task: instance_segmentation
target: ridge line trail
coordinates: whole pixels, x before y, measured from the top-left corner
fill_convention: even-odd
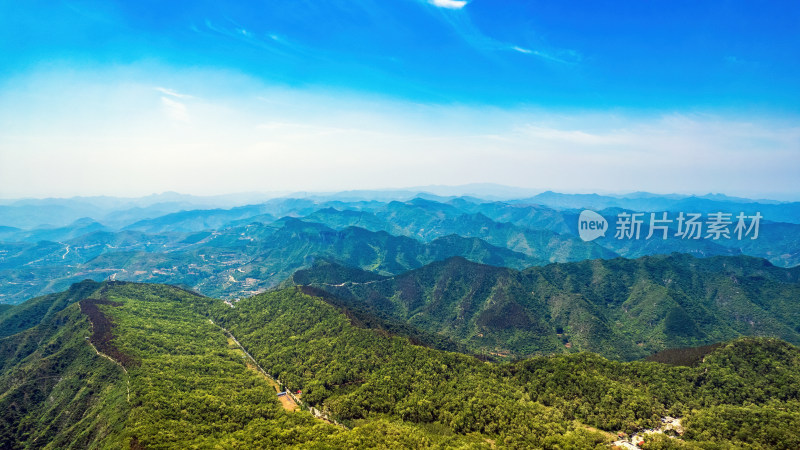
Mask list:
[[[105,358],[106,358],[117,365],[122,369],[126,376],[127,402],[130,403],[130,376],[126,368],[121,363],[110,356],[100,351],[91,341],[87,336],[84,341],[96,352],[96,354]],[[92,330],[92,334],[94,331],[94,324],[91,319],[88,315],[87,317],[90,323]]]
[[[88,339],[85,340],[99,356],[106,358],[120,367],[126,375],[127,402],[130,403],[130,376],[126,368],[118,361],[114,359],[110,356],[98,350],[93,343],[92,344]]]
[[[361,282],[357,282],[349,281],[343,282],[339,284],[325,283],[321,283],[319,284],[325,286],[338,287],[343,287],[347,285],[366,285],[381,282],[386,280],[371,280],[373,281]]]
[[[227,337],[231,339],[251,362],[257,370],[264,376],[277,391],[279,391],[279,381],[274,378],[263,369],[254,358],[242,345],[230,331],[220,325],[216,324],[212,319],[208,319],[209,323],[219,328]],[[327,414],[311,406],[307,406],[314,417],[331,424],[337,425],[346,429],[345,427],[334,420],[329,418]],[[303,406],[303,402],[296,397],[287,388],[285,397],[289,398],[298,408]],[[280,403],[287,411],[293,411],[297,408],[292,408],[282,402]]]
[[[112,338],[112,330],[114,326],[109,317],[98,308],[98,304],[117,306],[122,306],[122,303],[111,301],[104,297],[102,298],[86,298],[78,302],[82,314],[86,316],[90,324],[91,330],[90,336],[85,336],[85,341],[95,350],[96,354],[108,359],[118,365],[125,372],[125,377],[127,394],[126,398],[128,403],[130,403],[130,375],[123,362],[134,364],[135,360],[123,353],[112,344],[109,344]],[[100,351],[99,347],[103,347],[104,351]],[[112,353],[115,357],[111,357]]]
[[[253,365],[257,372],[264,376],[276,390],[276,392],[279,392],[279,383],[261,367],[251,354],[247,351],[230,331],[214,322],[210,319],[208,319],[211,324],[219,328],[229,339],[230,338],[249,360]],[[295,410],[286,405],[281,402],[282,405],[286,410]],[[301,406],[295,402],[295,406]]]

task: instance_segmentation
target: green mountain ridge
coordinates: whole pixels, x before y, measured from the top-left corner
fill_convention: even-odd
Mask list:
[[[333,208],[322,209],[306,217],[309,220],[322,223],[337,229],[357,225],[375,231],[385,231],[394,235],[418,238],[427,241],[452,234],[483,239],[490,244],[519,252],[540,260],[550,262],[564,262],[595,258],[611,258],[617,256],[614,252],[591,242],[585,242],[570,234],[560,234],[551,230],[525,228],[509,223],[495,221],[480,212],[466,213],[450,205],[422,199],[415,199],[407,203],[395,202],[388,203],[385,208],[371,212],[340,211]]]
[[[614,239],[613,233],[592,242],[584,242],[578,238],[578,215],[586,206],[575,209],[553,209],[534,202],[488,202],[475,199],[456,198],[445,203],[417,198],[406,202],[394,201],[381,208],[367,210],[349,209],[347,205],[323,208],[305,217],[337,229],[352,224],[373,230],[384,230],[393,234],[428,239],[448,233],[479,237],[492,244],[528,254],[550,262],[566,262],[620,256],[631,258],[657,254],[688,253],[701,257],[743,254],[770,259],[773,264],[790,267],[800,264],[800,257],[795,249],[799,248],[800,225],[790,209],[777,214],[775,209],[761,222],[759,239],[724,239],[716,241],[712,239],[689,240],[676,238],[646,240],[647,224],[641,239]],[[675,201],[667,199],[662,210],[653,203],[645,211],[670,211],[673,218],[680,211],[720,211],[709,208],[719,203],[701,201],[704,207],[697,209],[690,208],[694,203],[686,203],[687,210],[666,208]],[[606,205],[596,210],[613,224],[613,217],[620,212],[641,212],[642,209]],[[758,212],[757,205],[727,202],[722,210],[736,214],[744,208],[749,213]],[[643,208],[649,204],[649,198],[635,202],[622,204]],[[674,235],[677,225],[673,222],[670,233]],[[789,223],[775,222],[782,218]]]
[[[119,226],[119,219],[101,224],[83,215],[68,225],[54,228],[0,228],[0,278],[8,281],[0,286],[0,302],[17,303],[32,297],[62,290],[86,278],[98,281],[111,277],[133,281],[180,283],[214,296],[244,297],[271,287],[311,261],[294,240],[300,235],[280,234],[285,242],[269,237],[295,220],[319,223],[340,232],[352,227],[410,238],[428,245],[453,235],[480,240],[496,248],[466,248],[454,253],[432,249],[423,250],[447,256],[459,255],[478,262],[521,268],[552,262],[568,262],[621,256],[631,258],[655,254],[688,253],[702,257],[743,254],[766,258],[776,265],[791,267],[800,264],[800,224],[775,222],[775,209],[762,221],[758,240],[615,239],[611,236],[584,243],[577,234],[578,209],[560,210],[524,201],[491,202],[471,197],[442,197],[421,195],[404,201],[387,201],[328,198],[275,199],[259,204],[226,209],[197,209],[174,212],[171,208],[186,209],[173,204],[166,215],[160,208],[131,212],[137,219]],[[348,249],[331,250],[308,247],[312,251],[370,270],[393,274],[431,262],[430,257],[404,254],[399,261],[384,260],[379,255],[371,261],[349,261]],[[728,209],[756,205],[721,198],[710,203],[700,198],[702,208],[724,203]],[[270,255],[261,255],[284,251],[293,253],[291,262],[284,268],[274,265]],[[658,196],[638,196],[624,205],[644,207]],[[610,219],[623,209],[612,205],[599,211]],[[789,207],[786,220],[797,222]],[[253,262],[271,267],[258,271]],[[523,254],[501,254],[500,248]],[[372,246],[382,239],[367,238]],[[450,245],[470,247],[467,241]],[[676,199],[665,198],[668,205]],[[300,257],[307,260],[298,266]]]
[[[796,448],[800,443],[796,430],[800,422],[800,349],[776,339],[740,339],[715,348],[695,367],[676,367],[646,362],[620,363],[587,353],[533,358],[511,363],[486,363],[470,356],[413,345],[408,339],[355,325],[339,308],[291,287],[239,301],[235,307],[169,286],[118,282],[74,286],[71,299],[87,296],[110,323],[114,348],[138,362],[124,368],[95,351],[88,339],[92,325],[76,300],[20,333],[0,339],[0,444],[5,448],[466,448],[607,448],[618,431],[631,432],[658,425],[663,416],[682,417],[685,432],[679,440],[657,435],[644,437],[646,448]],[[253,365],[233,337],[252,355],[259,366],[294,392],[301,390],[303,403],[344,424],[346,429],[317,419],[307,410],[291,411],[281,408],[273,382]],[[31,305],[21,304],[10,310],[31,310]]]
[[[47,291],[65,289],[71,284],[89,278],[100,281],[112,276],[119,280],[184,284],[205,294],[232,298],[246,296],[276,286],[298,269],[310,265],[315,258],[334,258],[346,264],[385,274],[396,274],[438,260],[458,255],[483,263],[521,268],[542,262],[534,258],[472,238],[449,235],[424,243],[405,236],[394,236],[382,231],[374,232],[356,227],[335,230],[324,225],[287,217],[269,225],[253,224],[217,232],[179,233],[168,235],[148,235],[138,231],[96,232],[62,243],[49,242],[0,245],[0,274],[10,282],[0,288],[0,301],[13,301],[33,297]]]
[[[627,360],[636,359],[667,348],[705,345],[744,336],[773,336],[800,344],[800,268],[786,269],[776,267],[764,260],[745,256],[702,258],[676,254],[669,256],[652,256],[633,260],[621,259],[584,261],[527,268],[523,271],[479,265],[457,257],[391,277],[365,282],[352,282],[353,274],[326,263],[295,273],[292,282],[318,287],[341,299],[348,307],[379,311],[393,319],[408,323],[427,332],[440,334],[466,346],[471,351],[485,355],[522,357],[544,353],[591,351],[611,358]]]
[[[73,284],[67,291],[35,298],[29,300],[20,305],[0,310],[0,338],[4,338],[36,326],[53,317],[71,304],[89,296],[93,292],[100,288],[100,284],[90,280],[86,280],[80,283]]]

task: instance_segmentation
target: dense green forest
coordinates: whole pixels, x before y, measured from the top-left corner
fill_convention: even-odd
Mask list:
[[[372,313],[432,333],[440,334],[476,353],[489,357],[524,357],[540,354],[589,351],[614,359],[629,360],[638,359],[664,349],[707,345],[744,336],[775,336],[795,344],[800,343],[800,268],[787,269],[773,266],[765,260],[746,256],[697,258],[682,253],[666,256],[652,256],[631,260],[620,258],[548,265],[528,268],[522,271],[479,264],[460,258],[437,262],[393,277],[380,277],[321,260],[311,268],[296,272],[290,281],[298,285],[309,285],[327,291],[347,307]]]
[[[113,282],[99,284],[86,282],[63,294],[36,299],[3,312],[27,317],[27,328],[0,340],[0,446],[4,448],[260,448],[283,446],[318,448],[452,448],[605,448],[621,434],[659,426],[663,416],[681,417],[685,432],[676,438],[646,433],[643,448],[796,448],[800,445],[800,351],[790,344],[771,338],[742,338],[711,349],[691,367],[648,362],[617,362],[589,353],[543,356],[508,362],[486,362],[472,356],[412,344],[413,338],[389,332],[379,318],[367,323],[327,300],[292,287],[242,300],[233,309],[220,301],[170,286]],[[304,409],[292,411],[282,408],[276,396],[275,383],[300,394]],[[99,332],[100,315],[109,321],[110,334]],[[307,407],[321,411],[329,421],[316,418]],[[251,362],[237,340],[258,364]],[[113,362],[103,354],[117,355]]]

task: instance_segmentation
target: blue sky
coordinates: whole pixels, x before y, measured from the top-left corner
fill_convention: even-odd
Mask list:
[[[221,2],[0,1],[0,196],[141,195],[168,190],[199,194],[281,190],[328,190],[490,182],[564,191],[723,193],[800,199],[800,77],[800,7],[796,2],[596,1],[575,2],[416,0],[351,1]]]

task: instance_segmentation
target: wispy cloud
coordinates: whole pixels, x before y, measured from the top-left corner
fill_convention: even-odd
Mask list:
[[[452,9],[462,9],[467,3],[467,1],[453,0],[429,0],[429,3],[433,5],[441,8]]]
[[[574,50],[549,47],[543,48],[532,48],[499,40],[488,35],[476,26],[465,11],[457,14],[442,14],[442,19],[446,22],[473,48],[489,56],[504,51],[511,50],[540,59],[561,64],[576,64],[582,60],[581,54]],[[429,3],[446,9],[462,9],[466,2],[450,0],[430,0]],[[459,4],[458,8],[453,4]]]
[[[185,94],[178,93],[178,92],[171,89],[166,88],[162,87],[156,87],[155,90],[169,96],[182,99],[189,99],[193,98],[193,96]]]
[[[574,117],[554,122],[532,122],[515,128],[511,135],[523,142],[535,143],[539,146],[558,148],[586,153],[596,153],[612,158],[616,155],[625,154],[648,155],[652,157],[671,159],[670,165],[686,166],[687,171],[691,165],[686,161],[710,160],[717,159],[720,164],[732,158],[751,161],[754,165],[763,162],[759,156],[768,152],[774,155],[787,155],[795,152],[800,144],[800,127],[789,124],[758,123],[711,115],[668,114],[658,117],[639,119],[633,117],[609,118]],[[798,153],[793,159],[800,158]]]
[[[168,97],[162,96],[161,101],[163,108],[164,112],[171,118],[178,121],[187,122],[189,121],[189,117],[188,112],[186,105],[173,99]]]
[[[519,129],[523,136],[532,139],[584,146],[595,146],[618,145],[628,144],[632,135],[622,132],[600,133],[594,133],[581,130],[573,130],[533,125],[529,125]]]
[[[231,22],[233,26],[218,25],[210,20],[205,20],[205,29],[193,27],[192,30],[199,33],[203,33],[207,30],[217,35],[221,35],[239,41],[281,57],[293,58],[298,56],[302,57],[319,59],[321,54],[313,49],[289,39],[285,36],[274,32],[251,31],[246,29],[235,22]]]
[[[558,55],[542,51],[530,49],[518,46],[511,46],[512,50],[525,54],[535,56],[546,60],[564,64],[574,64],[580,62],[581,58],[580,54],[574,51],[568,50],[562,50],[558,51]]]
[[[0,168],[0,191],[21,195],[86,194],[142,194],[124,189],[174,190],[203,193],[288,189],[323,190],[435,184],[463,184],[480,180],[532,188],[571,191],[725,192],[734,195],[789,198],[800,193],[796,169],[800,163],[800,123],[795,116],[756,118],[677,112],[659,114],[587,112],[419,104],[362,97],[351,94],[268,87],[239,75],[211,73],[178,76],[165,71],[152,80],[152,69],[141,82],[112,82],[114,73],[85,72],[86,81],[77,78],[66,92],[60,71],[50,81],[16,83],[0,100],[0,148],[10,149]],[[100,162],[111,159],[129,169],[123,174],[98,170]],[[197,97],[178,97],[187,94],[158,86],[183,86]],[[236,95],[213,91],[222,85],[237,85]]]
[[[752,69],[757,68],[762,65],[757,61],[752,60],[744,59],[738,56],[728,55],[723,59],[728,66],[744,69]]]

